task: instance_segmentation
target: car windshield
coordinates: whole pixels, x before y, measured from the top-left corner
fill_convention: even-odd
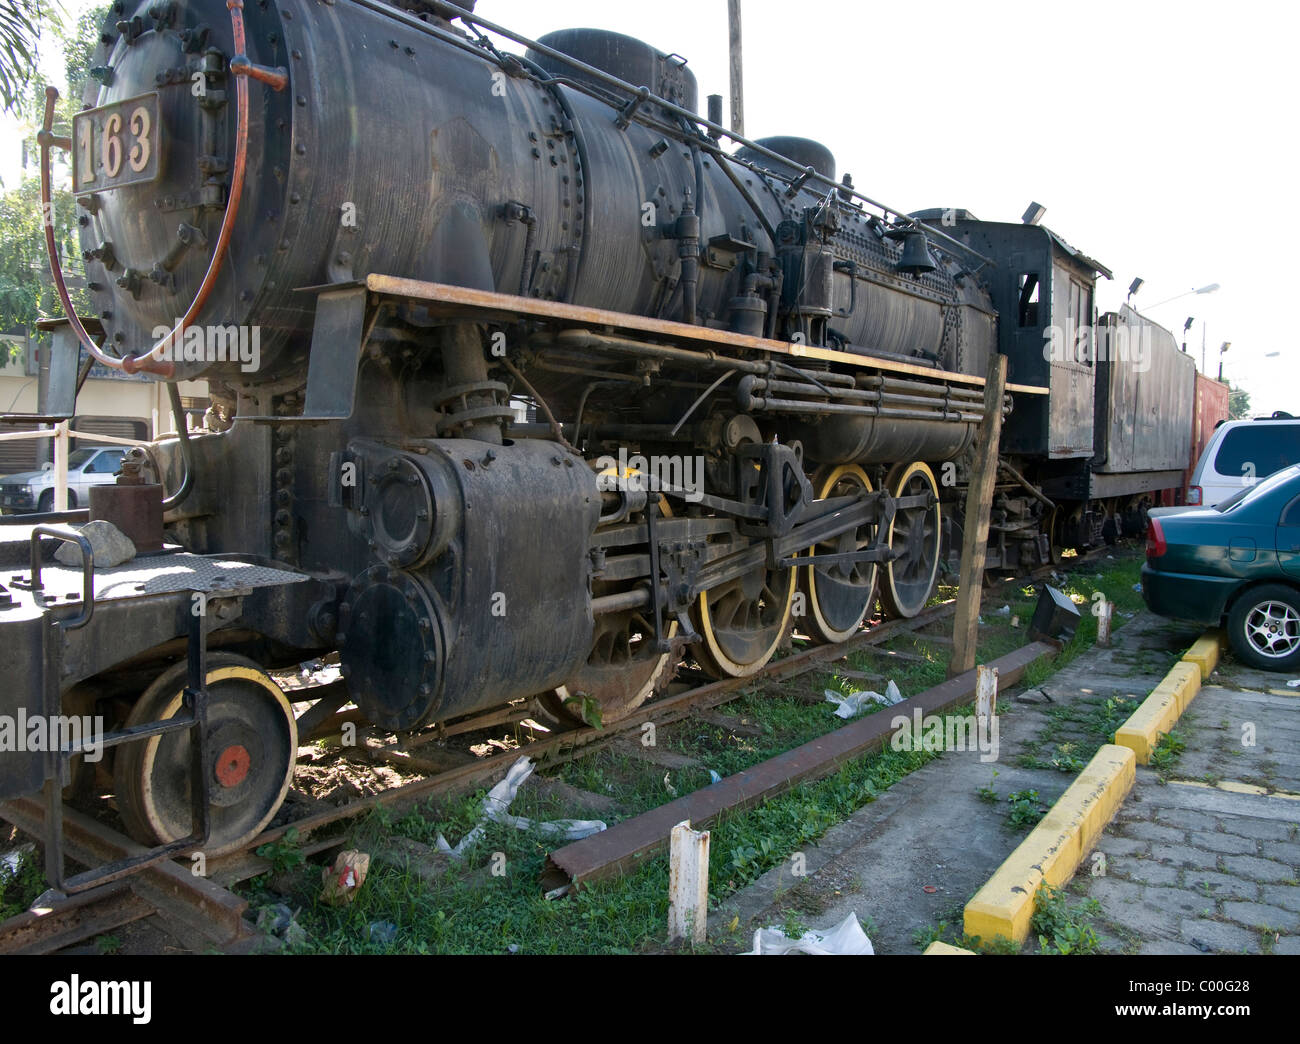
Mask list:
[[[1293,465],[1251,485],[1246,486],[1230,497],[1213,506],[1215,511],[1226,512],[1246,502],[1288,483],[1296,483],[1300,478],[1300,465]]]

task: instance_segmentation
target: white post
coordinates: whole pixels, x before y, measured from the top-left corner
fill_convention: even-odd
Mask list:
[[[57,423],[53,443],[53,465],[55,484],[53,510],[58,511],[68,510],[68,490],[69,422],[65,420]]]
[[[670,837],[670,905],[668,919],[668,940],[689,937],[694,944],[703,944],[706,938],[707,920],[709,845],[709,831],[698,832],[691,829],[689,821],[683,821],[672,829]]]
[[[977,719],[991,718],[995,710],[998,685],[998,669],[982,665],[977,665],[976,712]]]
[[[1109,600],[1103,600],[1098,617],[1098,631],[1096,644],[1100,647],[1107,648],[1111,643],[1111,628],[1113,605]]]

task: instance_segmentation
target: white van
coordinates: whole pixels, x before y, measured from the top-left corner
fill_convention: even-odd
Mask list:
[[[1211,507],[1283,468],[1300,462],[1300,418],[1274,415],[1274,417],[1225,422],[1215,430],[1192,474],[1186,497],[1186,506]]]

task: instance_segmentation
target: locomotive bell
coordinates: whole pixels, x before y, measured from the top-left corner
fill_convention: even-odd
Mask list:
[[[927,238],[923,231],[912,230],[904,233],[902,254],[897,265],[898,270],[907,274],[918,275],[935,270],[936,266],[930,256]]]

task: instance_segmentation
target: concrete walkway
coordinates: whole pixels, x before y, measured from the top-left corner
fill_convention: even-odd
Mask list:
[[[801,860],[789,859],[728,900],[710,919],[712,937],[724,949],[747,949],[754,928],[784,925],[790,917],[809,928],[831,928],[853,910],[879,953],[919,953],[936,934],[961,936],[962,907],[1029,831],[1009,825],[1009,794],[1036,790],[1043,805],[1056,800],[1099,743],[1140,702],[1201,632],[1142,612],[1117,629],[1111,650],[1091,649],[1036,690],[1000,694],[1000,755],[995,763],[982,762],[979,751],[950,752],[913,773],[801,853],[807,876],[794,876]],[[1267,949],[1258,922],[1279,933],[1274,950],[1291,953],[1300,937],[1300,890],[1295,879],[1300,859],[1300,801],[1184,783],[1161,784],[1154,771],[1140,767],[1138,782],[1117,823],[1098,845],[1106,860],[1086,859],[1070,891],[1095,897],[1102,909],[1095,921],[1105,950],[1121,952],[1205,952]],[[1188,746],[1170,776],[1176,779],[1238,780],[1261,787],[1297,791],[1300,696],[1285,688],[1282,676],[1243,671],[1229,661],[1197,698],[1179,728]],[[1244,721],[1256,723],[1256,747],[1236,753]]]

